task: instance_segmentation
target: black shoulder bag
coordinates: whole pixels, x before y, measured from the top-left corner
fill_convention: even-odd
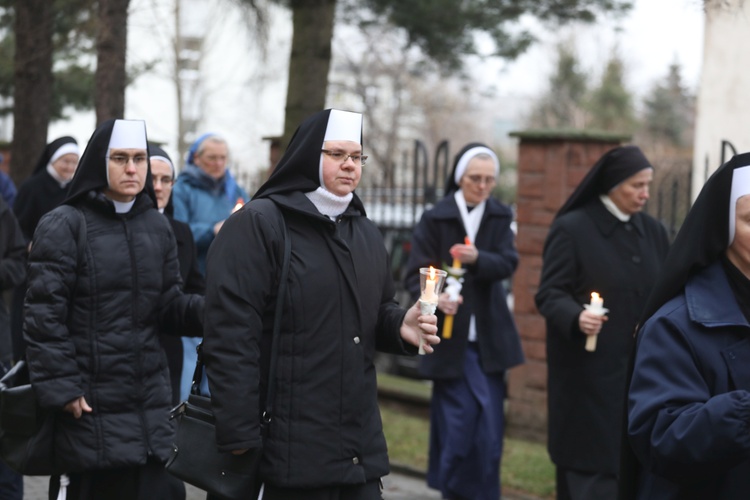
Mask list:
[[[198,355],[189,398],[172,410],[171,418],[177,418],[177,430],[171,455],[166,464],[168,472],[180,479],[220,498],[249,500],[257,498],[261,484],[257,475],[263,448],[252,449],[241,455],[234,455],[228,452],[221,452],[217,449],[215,424],[210,397],[199,394],[203,371],[202,343],[197,346]],[[284,237],[284,253],[274,318],[268,388],[265,409],[262,416],[262,428],[267,429],[272,417],[273,401],[275,394],[275,370],[278,347],[278,337],[283,309],[283,297],[285,296],[291,251],[291,244],[282,212],[281,221]]]
[[[33,388],[30,382],[28,366],[25,360],[21,360],[0,379],[0,458],[13,470],[24,475],[53,475],[61,472],[56,465],[54,449],[55,412],[46,410],[39,405]],[[77,238],[77,265],[80,266],[83,261],[87,236],[87,229],[85,217],[79,209],[73,208],[80,220]]]

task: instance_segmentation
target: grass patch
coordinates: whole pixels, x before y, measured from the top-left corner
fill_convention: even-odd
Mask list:
[[[396,391],[401,394],[410,396],[416,399],[421,399],[427,402],[431,396],[431,382],[423,380],[413,379],[381,373],[377,373],[377,381],[379,390]]]
[[[506,438],[501,469],[503,488],[522,492],[541,498],[553,498],[555,489],[554,468],[549,459],[545,445]],[[408,465],[420,470],[426,470],[429,438],[429,421],[417,416],[409,415],[381,402],[381,414],[391,462]],[[378,375],[379,383],[382,375]]]
[[[504,450],[501,467],[502,481],[504,487],[525,492],[543,498],[554,498],[555,492],[555,468],[550,460],[545,445],[514,439],[506,438],[504,444]]]
[[[429,422],[420,417],[406,415],[402,412],[381,404],[381,415],[389,453],[390,460],[402,464],[406,464],[420,470],[427,470],[427,455],[429,439]]]

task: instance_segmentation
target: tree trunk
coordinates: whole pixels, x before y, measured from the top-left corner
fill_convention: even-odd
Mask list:
[[[302,120],[325,106],[326,94],[331,57],[331,46],[336,0],[292,0],[291,5],[293,16],[293,37],[289,68],[289,75],[286,105],[284,134],[281,147],[286,148],[295,130]]]
[[[97,51],[97,61],[94,96],[97,126],[110,118],[123,118],[125,103],[127,32],[128,8],[130,0],[99,0],[98,28],[96,45]]]
[[[173,70],[173,76],[176,94],[178,132],[177,133],[177,158],[172,161],[178,171],[181,170],[180,166],[187,150],[185,146],[187,130],[183,109],[183,86],[180,78],[181,60],[181,36],[182,38],[180,0],[176,0],[174,8],[174,18],[175,36],[173,42],[173,55],[174,59]]]
[[[13,142],[11,148],[11,176],[16,185],[20,185],[31,173],[38,158],[46,145],[53,86],[52,65],[53,8],[50,0],[15,0],[16,17],[15,24],[14,89],[13,127]]]

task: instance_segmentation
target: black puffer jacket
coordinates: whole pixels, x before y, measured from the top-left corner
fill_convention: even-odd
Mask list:
[[[83,395],[93,411],[76,420],[69,412],[59,412],[57,421],[56,452],[64,471],[82,471],[144,464],[149,454],[166,461],[174,430],[169,420],[170,392],[166,360],[156,334],[157,327],[164,322],[199,322],[202,315],[202,297],[182,294],[175,241],[167,219],[156,211],[148,197],[141,193],[128,213],[116,214],[112,203],[99,194],[91,192],[70,206],[64,204],[43,217],[34,235],[29,262],[29,288],[26,295],[24,332],[28,345],[27,355],[33,384],[42,406],[57,409]],[[77,208],[84,214],[87,226],[87,241],[82,262],[78,262],[77,238],[81,222]]]

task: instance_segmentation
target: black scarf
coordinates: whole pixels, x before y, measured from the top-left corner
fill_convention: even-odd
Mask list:
[[[653,168],[641,150],[636,146],[631,145],[618,147],[610,150],[603,155],[591,169],[557,213],[556,217],[580,207],[602,194],[606,194],[613,188],[626,179],[647,168]]]
[[[723,255],[728,246],[729,228],[729,209],[733,172],[737,168],[750,165],[750,152],[735,156],[722,166],[708,179],[686,217],[668,253],[663,268],[647,302],[640,323],[641,325],[659,309],[662,305],[681,292],[689,277],[713,263]]]

